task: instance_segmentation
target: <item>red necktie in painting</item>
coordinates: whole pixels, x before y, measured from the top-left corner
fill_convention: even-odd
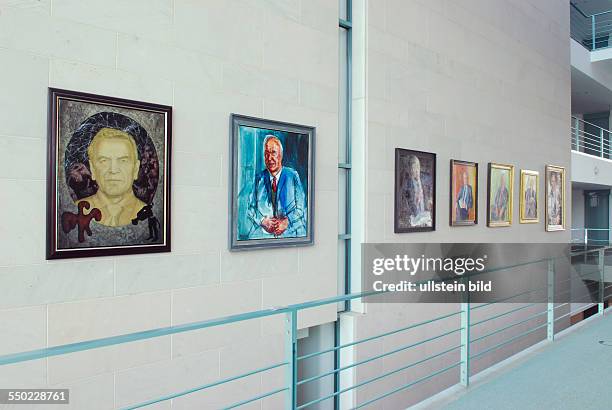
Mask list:
[[[276,175],[274,178],[273,176],[272,187],[273,192],[276,192],[277,190],[277,180]]]

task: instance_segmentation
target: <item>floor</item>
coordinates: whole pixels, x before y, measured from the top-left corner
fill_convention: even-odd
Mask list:
[[[470,388],[456,400],[441,407],[448,410],[476,410],[493,409],[497,410],[558,409],[584,410],[589,409],[612,409],[612,312],[606,312],[606,316],[594,318],[566,336],[553,342],[540,352],[518,366],[494,376],[491,380]]]

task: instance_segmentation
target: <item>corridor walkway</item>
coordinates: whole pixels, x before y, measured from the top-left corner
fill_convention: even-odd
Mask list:
[[[490,380],[470,388],[455,401],[442,408],[449,410],[515,409],[556,409],[580,410],[591,409],[612,409],[612,313],[607,311],[604,317],[596,317],[564,337],[557,340],[515,367],[494,377]]]

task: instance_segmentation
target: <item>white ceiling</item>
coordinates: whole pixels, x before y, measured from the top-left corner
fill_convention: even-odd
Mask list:
[[[578,113],[582,114],[609,111],[612,104],[612,91],[597,82],[572,66],[571,73],[571,96],[572,114]]]

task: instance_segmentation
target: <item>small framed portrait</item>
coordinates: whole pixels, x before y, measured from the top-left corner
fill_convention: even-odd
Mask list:
[[[535,223],[539,222],[539,204],[538,200],[539,196],[539,174],[537,171],[525,170],[521,170],[520,177],[520,186],[519,193],[520,197],[519,206],[519,221],[521,224],[530,223]]]
[[[233,114],[231,118],[230,156],[230,238],[229,242],[230,250],[307,245],[313,244],[314,171],[315,127],[266,120]]]
[[[489,163],[488,170],[488,196],[487,219],[487,223],[489,227],[505,227],[512,225],[513,203],[513,193],[514,171],[514,166],[505,164]]]
[[[401,233],[425,231],[435,231],[436,189],[436,154],[426,152],[397,148],[395,148],[395,182],[394,233]]]
[[[545,170],[546,188],[546,216],[545,214],[546,231],[561,231],[565,230],[565,215],[566,211],[565,206],[565,168],[563,167],[551,165],[547,165]]]
[[[172,107],[50,88],[49,93],[48,194],[47,209],[47,259],[161,252],[170,252],[170,176],[172,117]]]
[[[478,164],[473,162],[450,160],[450,176],[451,180],[450,185],[450,226],[469,226],[478,224]]]

